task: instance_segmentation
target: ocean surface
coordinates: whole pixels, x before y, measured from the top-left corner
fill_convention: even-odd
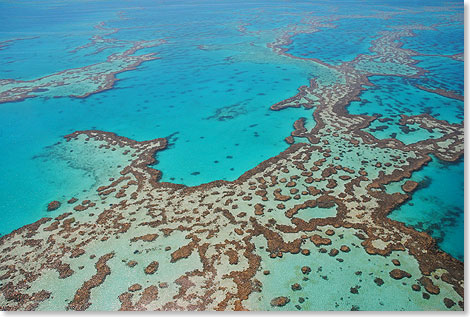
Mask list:
[[[369,48],[382,32],[406,24],[419,24],[431,27],[438,22],[443,23],[433,29],[415,30],[415,36],[403,38],[403,47],[421,53],[413,59],[427,72],[415,79],[392,76],[371,76],[372,85],[362,92],[359,100],[349,104],[346,110],[353,114],[380,115],[391,119],[385,122],[376,121],[365,129],[379,139],[395,138],[407,144],[442,136],[439,131],[430,132],[423,129],[404,129],[398,123],[401,115],[427,114],[450,123],[462,123],[464,110],[463,101],[417,88],[419,84],[430,89],[446,89],[463,96],[463,61],[447,57],[463,52],[463,28],[460,19],[452,19],[431,8],[445,5],[440,1],[425,1],[428,11],[416,15],[415,10],[423,7],[423,1],[373,1],[357,5],[357,1],[319,1],[314,8],[308,1],[157,1],[141,0],[133,2],[109,1],[47,1],[36,2],[0,1],[0,79],[29,81],[67,70],[103,63],[114,54],[121,54],[139,41],[164,40],[163,44],[140,49],[129,55],[134,56],[153,53],[156,59],[144,61],[134,68],[120,72],[119,65],[113,65],[118,72],[112,88],[95,93],[91,87],[78,87],[92,94],[84,98],[69,96],[74,89],[72,85],[49,91],[37,90],[37,97],[0,103],[0,236],[37,220],[60,212],[47,212],[47,204],[54,200],[65,201],[71,197],[82,199],[95,195],[95,188],[110,177],[113,166],[121,164],[116,158],[91,156],[86,150],[69,152],[53,145],[65,142],[64,136],[78,130],[104,130],[139,141],[168,137],[170,147],[158,153],[153,168],[162,171],[162,181],[193,186],[217,180],[234,180],[248,170],[288,148],[285,138],[291,134],[295,120],[305,116],[308,129],[314,128],[313,109],[289,108],[282,111],[271,111],[270,106],[296,94],[299,86],[308,85],[311,77],[323,82],[336,81],[334,74],[305,59],[312,58],[334,66],[354,60],[360,54],[373,54]],[[464,231],[463,159],[449,164],[434,157],[429,164],[413,174],[411,178],[421,184],[410,200],[388,216],[433,236],[442,250],[463,261]],[[266,45],[276,40],[281,29],[306,19],[330,15],[331,21],[296,34],[283,48],[290,57],[276,53]],[[400,191],[400,184],[389,184],[387,191]],[[400,13],[398,17],[384,20],[383,15]],[[337,211],[324,209],[325,218]],[[275,265],[293,266],[293,262]],[[463,12],[463,8],[457,7],[456,12]],[[353,17],[338,18],[346,14]]]

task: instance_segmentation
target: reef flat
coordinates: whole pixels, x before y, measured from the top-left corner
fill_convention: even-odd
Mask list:
[[[424,184],[411,178],[433,160],[454,164],[464,156],[464,129],[462,109],[463,92],[445,85],[437,87],[440,79],[420,83],[429,72],[417,59],[431,55],[405,46],[421,31],[433,32],[455,18],[460,28],[461,7],[455,5],[372,12],[368,14],[332,14],[312,17],[310,12],[291,13],[302,22],[266,25],[257,23],[268,9],[250,9],[240,14],[242,20],[227,25],[245,41],[199,44],[193,48],[200,54],[217,54],[229,50],[231,55],[223,58],[231,64],[256,63],[280,63],[308,70],[313,75],[291,95],[268,105],[269,112],[279,115],[297,109],[296,119],[289,123],[290,132],[283,137],[285,149],[245,171],[234,180],[216,180],[193,186],[168,181],[159,161],[164,154],[171,155],[176,136],[156,135],[157,139],[142,141],[113,132],[96,129],[79,130],[65,135],[49,148],[46,157],[54,155],[93,172],[94,183],[77,198],[72,195],[48,202],[49,215],[0,237],[0,306],[2,310],[464,310],[464,262],[444,251],[431,234],[388,217],[394,210],[410,202]],[[134,56],[135,51],[162,44],[161,50],[172,43],[161,40],[126,43],[132,46],[120,54],[118,70],[107,61],[97,67],[72,69],[40,79],[58,86],[54,96],[83,96],[85,102],[104,87],[111,92],[115,79],[114,74],[135,68],[147,59],[155,59],[153,53]],[[374,19],[380,29],[371,36],[353,58],[337,57],[328,51],[298,56],[301,49],[290,47],[300,41],[313,40],[305,36],[336,28],[336,23],[347,20]],[[361,114],[361,105],[384,89],[375,78],[403,80],[425,103],[445,97],[455,109],[440,113],[413,108],[413,97],[396,90],[396,102],[385,102]],[[213,133],[224,133],[216,124],[227,124],[251,113],[247,104],[236,104],[214,108],[202,119],[214,128]],[[106,35],[96,35],[73,52],[91,48],[100,54],[118,41],[102,39],[124,31],[98,24],[96,30]],[[42,84],[33,79],[22,92],[23,82],[8,79],[4,102],[33,97],[34,89]],[[96,84],[81,93],[60,93],[63,85],[57,78],[81,89],[83,76],[88,76]],[[424,13],[438,13],[442,23],[410,22],[403,15],[419,15]],[[458,55],[446,53],[438,57],[461,63]],[[386,129],[395,129],[394,136],[381,137]],[[412,107],[402,113],[392,107]],[[326,12],[337,12],[323,2]],[[120,18],[128,17],[120,11]],[[221,142],[212,146],[226,146]]]
[[[112,88],[116,79],[115,75],[119,73],[134,69],[142,63],[146,61],[157,59],[153,53],[136,56],[132,55],[142,49],[157,46],[166,42],[163,40],[155,40],[151,41],[142,41],[131,43],[131,47],[121,53],[116,53],[108,56],[106,61],[104,62],[86,66],[75,69],[70,69],[29,81],[19,81],[11,79],[0,79],[0,103],[19,101],[29,98],[41,96],[46,97],[62,97],[66,96],[84,98],[92,94],[100,92]],[[104,40],[99,41],[94,37],[90,45],[96,45]],[[100,47],[97,51],[102,51],[108,47]],[[88,46],[76,48],[73,52]]]

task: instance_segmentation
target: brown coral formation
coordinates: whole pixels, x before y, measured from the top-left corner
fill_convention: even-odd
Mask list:
[[[302,273],[305,274],[309,274],[311,272],[311,268],[307,266],[303,266],[301,269]]]
[[[423,285],[427,292],[428,292],[431,294],[436,295],[440,293],[440,288],[434,284],[430,278],[426,277],[422,277],[420,280],[421,284]]]
[[[145,269],[145,274],[153,274],[157,271],[159,266],[159,262],[157,261],[152,261]]]
[[[401,279],[407,277],[405,278],[410,278],[411,276],[412,275],[407,272],[399,269],[394,269],[389,273],[392,278],[397,279]]]
[[[85,282],[80,289],[78,289],[73,300],[68,304],[68,309],[75,310],[84,310],[88,308],[91,304],[89,301],[91,292],[92,289],[97,287],[102,284],[111,271],[107,263],[114,255],[112,252],[101,257],[95,265],[97,273],[91,277],[91,279]]]
[[[290,302],[290,299],[288,297],[282,296],[281,297],[277,297],[271,300],[271,306],[281,307],[286,305],[286,304]]]
[[[132,238],[130,241],[133,242],[139,241],[150,242],[154,241],[159,235],[156,233],[152,234],[148,234],[141,236]]]
[[[61,206],[61,203],[58,201],[53,201],[48,204],[47,209],[49,211],[53,211],[57,209]]]
[[[323,238],[319,235],[318,234],[314,234],[314,235],[310,237],[310,239],[317,247],[323,245],[330,245],[331,243],[331,239],[327,238]]]
[[[418,183],[414,181],[408,180],[402,186],[403,191],[407,193],[409,193],[413,191],[417,188],[418,184]]]

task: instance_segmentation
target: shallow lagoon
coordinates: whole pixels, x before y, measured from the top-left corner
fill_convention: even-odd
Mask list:
[[[440,247],[459,259],[463,260],[463,217],[464,213],[463,188],[463,160],[459,163],[448,163],[440,162],[435,158],[430,164],[414,174],[412,179],[418,182],[423,182],[427,184],[419,189],[408,203],[399,208],[389,216],[393,219],[403,222],[420,230],[426,231],[436,238]],[[393,77],[372,77],[371,82],[375,85],[361,94],[361,100],[352,102],[348,108],[349,112],[353,114],[381,115],[381,118],[388,118],[392,120],[383,122],[375,120],[366,130],[379,139],[384,139],[393,137],[407,144],[418,142],[430,138],[437,138],[443,136],[439,131],[429,132],[415,125],[405,129],[396,124],[402,114],[410,116],[427,113],[438,119],[447,121],[451,123],[459,123],[463,118],[463,102],[424,91],[413,86],[405,79]],[[441,191],[442,184],[445,184],[445,193]]]
[[[440,120],[445,120],[451,123],[460,123],[463,118],[463,102],[458,100],[445,97],[419,89],[412,85],[415,81],[397,77],[383,77],[375,76],[370,78],[373,86],[362,92],[360,101],[353,101],[348,107],[348,111],[353,114],[381,115],[380,119],[385,119],[390,120],[382,122],[379,120],[374,121],[367,130],[380,139],[394,137],[407,144],[413,143],[432,137],[440,137],[439,130],[432,134],[423,129],[416,129],[410,130],[402,128],[397,124],[402,114],[409,116],[418,115],[427,113]]]
[[[406,223],[421,231],[426,231],[437,240],[439,246],[445,251],[462,261],[464,260],[464,180],[462,176],[464,171],[464,159],[459,162],[451,164],[434,159],[419,171],[414,173],[411,179],[419,183],[418,189],[413,195],[412,199],[392,212],[389,216],[392,219]]]

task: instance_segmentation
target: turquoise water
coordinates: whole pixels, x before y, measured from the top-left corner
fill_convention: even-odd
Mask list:
[[[437,88],[441,88],[453,91],[463,96],[464,94],[464,74],[463,61],[454,60],[446,57],[432,56],[420,56],[413,58],[419,61],[418,66],[430,71],[421,78],[411,81],[434,89]]]
[[[294,94],[300,84],[307,84],[311,71],[285,60],[262,62],[244,62],[234,63],[230,61],[231,51],[206,51],[195,48],[204,41],[219,44],[233,41],[235,30],[229,29],[224,34],[219,27],[214,29],[200,17],[188,15],[187,25],[180,30],[180,26],[168,27],[168,32],[149,30],[158,37],[178,36],[179,40],[165,47],[148,50],[158,53],[161,59],[144,63],[135,71],[119,74],[115,88],[86,98],[30,99],[17,103],[8,103],[0,105],[0,131],[3,153],[0,172],[7,181],[0,183],[0,203],[3,221],[0,230],[3,234],[51,213],[44,211],[51,200],[66,200],[73,196],[84,195],[94,186],[96,171],[85,170],[59,158],[40,159],[32,157],[48,155],[47,147],[63,140],[62,136],[77,130],[94,129],[109,131],[138,140],[144,140],[171,135],[169,149],[159,154],[157,168],[163,171],[163,180],[190,185],[195,185],[219,179],[234,180],[249,169],[287,148],[284,138],[290,134],[293,122],[306,114],[302,109],[274,112],[269,110],[269,106]],[[79,26],[82,31],[69,42],[64,42],[62,36],[56,37],[56,33],[64,34],[62,23],[49,25],[39,39],[15,42],[0,53],[10,56],[19,54],[21,59],[8,65],[15,77],[3,72],[4,77],[26,80],[71,67],[78,67],[97,62],[118,49],[114,48],[94,55],[67,53],[70,49],[84,44],[93,31],[93,25],[112,16],[110,25],[122,23],[121,27],[133,27],[137,24],[155,23],[148,20],[116,21],[116,8],[109,12],[105,11],[98,17],[98,11],[86,19],[94,19],[94,23],[84,23],[79,12],[71,15],[69,38]],[[118,32],[124,40],[146,38],[139,30]],[[25,46],[32,44],[42,48],[24,50]],[[160,13],[162,18],[171,20],[171,15]],[[53,62],[50,54],[57,57],[62,63]],[[207,13],[217,19],[218,11]],[[179,11],[180,7],[176,6],[166,12]],[[160,21],[164,25],[169,21]]]
[[[437,241],[439,246],[445,251],[463,261],[464,247],[464,230],[463,171],[464,165],[463,160],[459,163],[451,163],[439,162],[435,157],[432,162],[421,170],[413,174],[412,179],[423,183],[419,190],[414,194],[409,202],[391,213],[391,218],[405,223],[414,227],[419,230],[429,232]],[[371,82],[375,85],[361,93],[361,100],[352,102],[348,108],[350,113],[355,114],[380,115],[391,120],[382,122],[375,120],[366,130],[379,139],[395,138],[407,144],[418,142],[425,139],[442,137],[442,133],[436,130],[431,133],[414,125],[403,128],[397,124],[401,114],[410,116],[427,113],[438,119],[447,121],[451,123],[459,123],[463,120],[464,106],[462,101],[445,97],[419,89],[409,84],[414,81],[396,77],[372,77]]]
[[[346,61],[351,61],[359,54],[371,54],[369,48],[373,39],[376,38],[378,31],[384,30],[383,20],[371,18],[363,18],[359,19],[344,19],[337,21],[333,21],[331,27],[322,27],[319,32],[295,35],[292,39],[294,41],[288,47],[287,53],[300,57],[307,58],[316,58],[331,64],[339,64]],[[368,31],[366,35],[363,31],[366,27]],[[346,40],[344,34],[349,34]]]
[[[442,136],[437,130],[432,134],[425,130],[414,127],[410,129],[402,128],[397,124],[402,114],[410,116],[427,113],[438,119],[447,121],[451,123],[459,123],[463,120],[464,108],[464,102],[458,100],[445,97],[419,89],[412,85],[410,80],[398,77],[383,77],[373,76],[370,80],[374,86],[364,91],[360,96],[361,100],[352,102],[348,107],[348,111],[352,114],[381,115],[381,119],[388,118],[389,121],[380,122],[379,120],[374,121],[367,130],[379,139],[390,138],[396,138],[407,144],[414,143],[432,137],[436,138]]]
[[[264,254],[262,260],[263,266],[256,277],[263,283],[263,294],[252,293],[248,301],[254,305],[260,305],[259,310],[269,310],[269,300],[275,296],[288,296],[291,300],[287,305],[278,309],[293,311],[306,311],[310,310],[327,311],[332,311],[370,310],[374,311],[401,310],[439,310],[439,304],[426,303],[420,304],[422,293],[411,291],[410,282],[391,279],[388,273],[393,266],[390,259],[397,258],[401,263],[401,268],[415,275],[419,275],[419,271],[413,266],[417,264],[416,259],[402,251],[396,251],[387,257],[377,256],[372,257],[373,264],[371,266],[371,258],[360,245],[361,241],[346,229],[341,228],[337,230],[341,237],[332,236],[332,247],[338,248],[346,241],[350,241],[351,251],[347,253],[341,252],[335,257],[331,257],[328,253],[320,253],[310,241],[305,244],[306,248],[312,249],[315,253],[314,257],[306,257],[300,254],[287,254],[281,258],[272,259]],[[302,274],[301,268],[305,265],[312,269],[309,275]],[[299,283],[302,289],[294,291],[290,288],[293,283]],[[383,279],[384,283],[381,287],[373,281],[377,278]],[[270,271],[270,275],[264,276],[261,272],[266,269]],[[353,294],[350,288],[354,288],[358,291]],[[329,291],[332,287],[336,291]]]
[[[463,159],[459,162],[450,164],[434,158],[429,164],[419,171],[414,173],[411,179],[420,184],[418,189],[409,201],[391,213],[390,218],[408,224],[421,231],[425,231],[435,238],[442,249],[462,261],[464,261],[464,180],[462,176],[464,172],[464,163]]]
[[[462,53],[462,48],[461,46],[464,39],[464,29],[455,26],[459,26],[459,22],[451,22],[450,20],[448,25],[435,26],[435,30],[417,30],[413,32],[417,35],[412,38],[408,38],[404,40],[404,48],[411,49],[423,54],[433,54],[452,55]]]
[[[389,13],[401,12],[395,5],[411,9],[421,4],[407,1],[377,1],[371,6],[358,5],[353,1],[311,3],[306,1],[259,1],[186,2],[138,1],[134,4],[105,1],[89,1],[85,7],[81,1],[26,3],[0,2],[0,41],[19,39],[0,48],[0,79],[30,80],[68,69],[104,62],[111,54],[125,52],[135,41],[165,39],[167,44],[138,51],[135,55],[154,52],[160,59],[145,62],[136,69],[118,74],[114,88],[84,98],[34,98],[19,102],[0,104],[0,175],[0,231],[2,235],[42,217],[65,212],[67,207],[62,207],[55,213],[46,212],[46,205],[55,198],[63,202],[73,196],[86,197],[100,181],[115,174],[113,167],[87,164],[90,158],[58,153],[49,147],[63,140],[63,136],[76,130],[99,129],[139,140],[169,137],[170,147],[158,153],[155,167],[163,172],[163,181],[196,185],[219,179],[234,180],[246,171],[287,148],[284,138],[290,134],[294,120],[310,116],[313,110],[289,109],[278,112],[268,110],[271,105],[292,96],[313,77],[324,82],[336,80],[334,72],[302,61],[279,56],[266,46],[291,25],[301,25],[309,31],[308,18],[315,17],[333,25],[320,27],[320,32],[297,34],[286,48],[294,56],[316,58],[335,65],[354,59],[359,54],[370,54],[369,45],[380,31],[408,23],[411,18],[417,23],[432,24],[444,17],[434,12],[417,15],[410,14],[387,20],[369,16],[378,14],[378,8]],[[463,63],[446,57],[425,56],[416,58],[430,73],[416,80],[377,76],[370,80],[376,85],[364,91],[360,101],[354,102],[347,109],[352,113],[380,114],[393,120],[383,123],[375,122],[368,130],[380,138],[395,137],[409,144],[430,136],[421,131],[404,131],[396,126],[399,115],[428,113],[440,119],[454,123],[463,121],[463,102],[416,89],[414,83],[463,93]],[[462,51],[462,28],[454,23],[435,31],[415,31],[418,36],[405,39],[404,47],[426,54],[456,54]],[[463,222],[442,220],[441,228],[436,229],[424,219],[402,216],[401,220],[422,230],[428,230],[439,239],[440,247],[461,258],[460,234],[452,234]],[[447,182],[459,194],[464,188],[458,173],[437,173],[437,169],[426,167],[416,175],[437,180],[433,183]],[[437,210],[441,201],[419,199],[420,195],[437,195],[433,186],[418,190],[413,210]],[[456,197],[449,212],[431,214],[434,219],[444,219],[454,212],[463,214],[463,202]],[[76,48],[88,44],[95,34],[114,41],[110,44],[100,43],[72,52]],[[328,22],[328,17],[342,12],[370,17],[341,19]],[[397,218],[406,209],[406,205],[391,216]],[[463,163],[448,166],[449,170],[460,169]],[[105,21],[104,30],[94,27]],[[112,28],[120,30],[107,37]],[[239,32],[239,26],[245,26],[246,32]],[[314,120],[308,120],[310,129]]]

